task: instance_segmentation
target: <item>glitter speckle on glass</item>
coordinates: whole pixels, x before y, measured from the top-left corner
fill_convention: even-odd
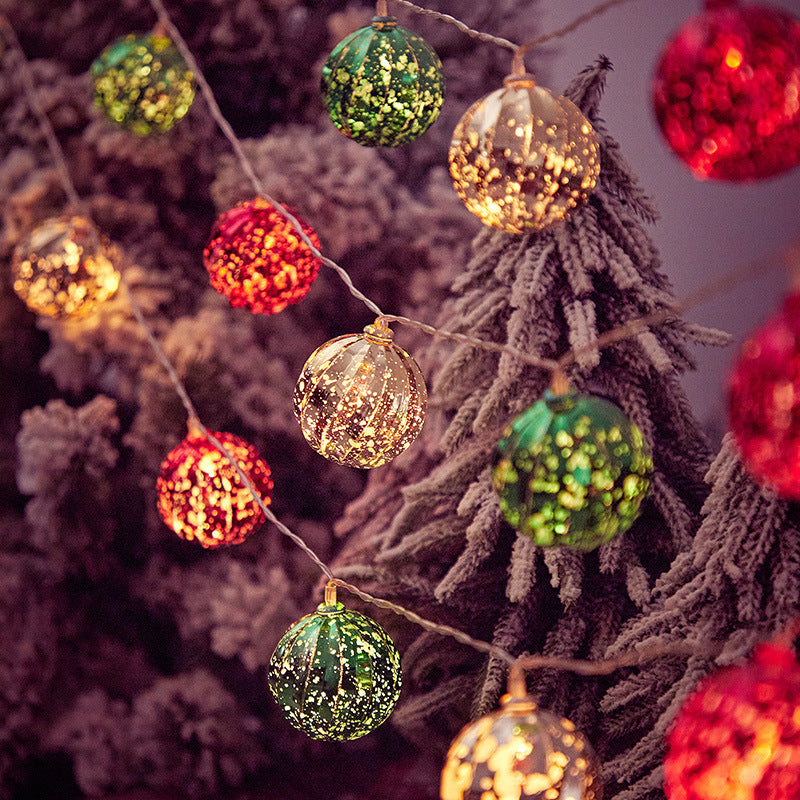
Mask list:
[[[659,61],[653,83],[653,100],[657,120],[663,134],[673,151],[686,163],[697,178],[751,181],[782,173],[800,163],[800,21],[784,10],[753,4],[731,4],[727,7],[710,8],[685,23],[667,45]]]
[[[119,263],[121,256],[117,248],[102,237],[90,220],[84,217],[51,218],[37,227],[17,245],[12,257],[11,270],[14,291],[32,311],[41,315],[59,318],[84,316],[92,312],[115,293],[119,285],[120,277],[115,265]]]
[[[115,42],[104,50],[91,66],[90,73],[94,83],[94,103],[115,123],[139,136],[168,131],[188,112],[195,95],[195,81],[192,73],[178,50],[168,37],[154,34],[140,35],[131,34]]]
[[[653,466],[650,450],[637,427],[613,404],[599,398],[575,394],[556,395],[548,391],[544,397],[512,422],[499,444],[500,457],[493,478],[504,517],[518,532],[532,538],[540,546],[564,545],[583,550],[591,550],[629,528],[639,514],[640,506],[649,486]]]
[[[301,238],[291,223],[268,202],[260,198],[241,203],[220,215],[213,228],[209,242],[204,251],[204,261],[212,287],[228,298],[233,306],[247,308],[254,313],[274,314],[299,301],[306,295],[318,273],[320,262]],[[298,220],[302,229],[318,250],[321,243],[312,228],[299,219],[293,209],[288,209]]]
[[[330,54],[322,72],[322,90],[331,119],[341,132],[360,144],[370,146],[396,146],[415,140],[437,119],[443,99],[443,79],[441,62],[433,49],[420,37],[411,31],[397,25],[394,17],[374,17],[370,26],[359,29],[340,42]]]
[[[402,678],[399,655],[393,641],[375,621],[357,612],[345,610],[342,604],[327,605],[322,603],[315,612],[306,616],[289,628],[276,647],[269,665],[269,687],[279,706],[291,724],[314,739],[333,740],[350,740],[366,735],[385,721],[394,707],[400,692]]]
[[[515,234],[538,230],[562,218],[571,209],[585,202],[597,181],[600,169],[599,145],[591,124],[571,101],[536,85],[530,76],[507,78],[504,87],[484,97],[468,109],[454,131],[449,153],[450,172],[457,193],[468,209],[485,224]]]
[[[507,695],[501,701],[501,708],[466,726],[454,740],[448,752],[441,778],[441,800],[534,800],[602,800],[602,789],[599,777],[599,764],[592,748],[582,733],[568,720],[541,709],[529,698],[512,698]]]
[[[196,541],[206,549],[241,543],[265,521],[265,516],[227,458],[210,443],[200,431],[189,434],[163,461],[157,482],[158,510],[164,522],[179,536],[188,541]],[[231,454],[252,483],[265,503],[269,504],[273,485],[270,468],[261,457],[256,448],[239,437],[225,432],[212,433]]]
[[[390,461],[410,446],[422,429],[427,403],[427,390],[418,366],[411,356],[392,342],[392,332],[386,326],[368,325],[364,333],[338,337],[320,346],[308,359],[297,382],[293,398],[294,411],[306,440],[319,453],[329,459],[352,467],[373,468]]]

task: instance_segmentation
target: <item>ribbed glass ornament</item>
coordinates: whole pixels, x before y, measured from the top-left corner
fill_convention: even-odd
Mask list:
[[[506,79],[504,87],[491,93],[471,106],[455,128],[449,152],[450,173],[457,193],[468,209],[485,224],[515,234],[539,230],[563,218],[567,212],[586,201],[597,181],[600,169],[599,144],[591,124],[571,101],[538,86],[530,75],[511,76]]]
[[[115,293],[119,285],[120,275],[116,268],[121,259],[120,251],[102,236],[90,220],[80,216],[47,219],[17,245],[12,256],[11,271],[14,291],[32,311],[45,316],[61,318],[86,316]]]
[[[293,399],[294,411],[306,440],[320,454],[335,462],[358,468],[373,468],[390,461],[410,446],[422,429],[427,405],[427,391],[419,368],[411,356],[392,342],[392,330],[377,324],[365,327],[364,333],[337,337],[320,346],[307,360],[295,388]]]
[[[168,131],[187,113],[194,99],[195,89],[194,77],[177,48],[168,37],[154,33],[143,35],[132,34],[118,40],[105,49],[91,66],[90,73],[94,83],[94,103],[115,123],[133,133],[141,136]]]
[[[506,695],[501,700],[501,708],[467,725],[454,740],[448,752],[441,779],[441,800],[588,800],[602,800],[602,788],[599,778],[599,764],[591,746],[582,733],[568,720],[541,709],[530,697],[517,698]]]
[[[366,735],[385,721],[394,707],[400,692],[402,678],[399,655],[392,640],[375,621],[357,612],[347,610],[335,600],[331,603],[322,603],[315,612],[306,616],[290,627],[278,644],[271,658],[268,678],[270,690],[290,723],[314,739],[333,740],[350,740]]]
[[[638,515],[649,485],[653,467],[650,451],[639,430],[615,405],[600,398],[574,393],[556,394],[548,391],[543,398],[514,420],[499,443],[500,459],[494,471],[494,484],[500,495],[500,505],[505,519],[520,533],[530,537],[540,546],[563,545],[583,550],[591,550],[629,528]]]
[[[393,16],[375,16],[371,25],[353,32],[335,47],[323,68],[322,91],[332,121],[341,132],[360,144],[370,146],[396,146],[412,141],[423,133],[437,119],[443,99],[444,86],[441,62],[433,49],[418,35],[396,24]]]

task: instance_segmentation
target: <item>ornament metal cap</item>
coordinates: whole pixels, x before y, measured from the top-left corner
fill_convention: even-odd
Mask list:
[[[370,342],[375,344],[388,345],[392,343],[393,339],[393,332],[380,316],[373,324],[368,325],[363,329],[365,337]]]

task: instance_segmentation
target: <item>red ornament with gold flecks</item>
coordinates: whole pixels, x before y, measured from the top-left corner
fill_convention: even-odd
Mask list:
[[[203,547],[208,548],[241,543],[264,522],[266,517],[226,456],[210,443],[200,431],[190,430],[189,434],[163,461],[157,482],[158,508],[163,520],[178,536],[189,541],[198,541]],[[239,466],[254,486],[265,503],[269,503],[273,485],[270,468],[253,446],[235,435],[223,432],[212,433],[236,460]]]
[[[800,292],[787,298],[781,311],[773,317],[744,344],[742,352],[729,381],[728,403],[730,424],[746,468],[757,481],[787,498],[800,499]]]
[[[210,283],[217,291],[226,296],[234,307],[244,307],[255,313],[275,314],[304,297],[318,273],[320,262],[290,222],[269,203],[260,198],[241,203],[220,215],[215,224],[208,244],[204,251],[204,263],[210,275]],[[302,229],[316,248],[320,249],[320,242],[313,229],[298,219]],[[294,210],[287,209],[295,216]]]
[[[800,163],[800,21],[783,10],[754,4],[739,5],[731,0],[707,0],[705,11],[687,22],[665,47],[652,86],[657,120],[668,143],[699,179],[715,178],[736,181],[751,181],[777,175]]]
[[[664,761],[665,790],[669,800],[783,800],[800,797],[800,668],[791,650],[775,644],[757,646],[753,659],[742,665],[724,668],[704,679],[679,711],[667,739],[668,751]]]

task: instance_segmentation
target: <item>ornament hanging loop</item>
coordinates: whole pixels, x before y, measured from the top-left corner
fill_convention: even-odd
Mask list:
[[[521,700],[528,697],[525,673],[525,670],[520,660],[518,659],[510,665],[507,684],[508,693],[512,699]]]
[[[376,5],[376,15],[380,17],[384,17],[389,16],[387,0],[377,0]]]
[[[524,59],[531,48],[531,43],[526,43],[515,48],[512,60],[511,73],[504,80],[505,85],[521,80],[530,81],[535,85],[534,77],[526,71]]]
[[[337,584],[333,581],[328,581],[325,587],[324,594],[324,603],[326,606],[335,607],[337,603]]]
[[[550,391],[554,395],[559,397],[568,394],[570,386],[568,378],[565,372],[559,368],[552,371]]]

